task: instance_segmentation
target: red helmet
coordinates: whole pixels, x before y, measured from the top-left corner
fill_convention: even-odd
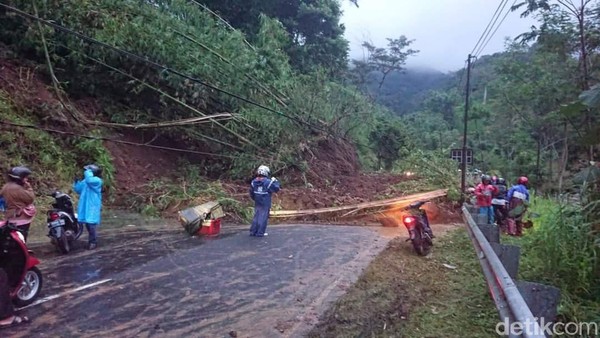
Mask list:
[[[518,184],[527,185],[528,183],[528,178],[524,176],[521,177],[520,176],[517,182]]]

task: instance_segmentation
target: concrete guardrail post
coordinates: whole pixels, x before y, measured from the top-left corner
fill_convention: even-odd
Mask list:
[[[487,216],[478,214],[478,207],[474,206],[467,206],[467,209],[486,238],[490,243],[500,243],[500,232],[498,226],[487,224]]]
[[[495,243],[500,243],[500,234],[499,227],[493,224],[487,224],[487,219],[482,223],[478,222],[476,223],[478,227],[481,231],[487,240],[490,244]]]
[[[490,244],[498,257],[507,271],[509,275],[513,280],[517,278],[520,259],[520,247],[515,245],[509,245],[491,242]]]
[[[483,271],[489,284],[490,280],[502,283],[502,279],[495,278],[491,274],[496,273],[499,268],[504,269],[506,277],[514,282],[513,286],[519,294],[507,294],[507,285],[491,285],[498,288],[502,287],[506,299],[504,305],[501,299],[494,299],[499,310],[500,318],[507,317],[511,322],[517,319],[511,316],[535,320],[540,329],[552,325],[557,315],[558,304],[560,299],[560,289],[555,287],[537,283],[517,280],[521,250],[520,246],[500,244],[500,231],[498,226],[487,224],[487,216],[478,214],[478,208],[466,204],[464,210],[468,211],[471,216],[472,227],[476,225],[482,235],[488,241],[490,250],[494,252],[499,264],[487,266],[482,264]],[[518,300],[517,295],[521,296],[522,306],[515,306],[514,302]],[[538,337],[543,336],[545,332],[533,332],[533,336]],[[491,289],[493,297],[499,295],[497,289]],[[511,313],[507,312],[506,305],[510,306]],[[525,315],[530,312],[529,318]],[[477,243],[483,243],[480,239]],[[488,255],[488,259],[494,258]],[[486,250],[482,245],[481,249]],[[509,335],[511,338],[515,335]]]
[[[558,304],[560,299],[560,289],[555,287],[537,283],[524,281],[514,281],[520,293],[527,304],[538,323],[542,326],[548,323],[553,323],[557,315]]]

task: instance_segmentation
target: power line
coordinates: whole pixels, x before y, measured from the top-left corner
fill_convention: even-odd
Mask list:
[[[477,51],[476,56],[477,58],[480,54],[485,48],[489,42],[493,37],[499,28],[505,20],[511,11],[510,7],[500,22],[496,27],[494,31],[490,36],[482,47]],[[511,7],[515,5],[517,1],[518,0],[515,0],[511,6]]]
[[[51,133],[66,135],[84,138],[89,139],[105,141],[116,143],[138,146],[173,151],[197,154],[218,157],[230,158],[234,159],[239,156],[218,154],[193,150],[177,148],[139,143],[108,138],[105,137],[91,136],[60,130],[49,128],[41,127],[33,125],[16,123],[4,121],[0,121],[0,125],[1,124],[14,127],[32,129],[44,131]]]
[[[486,27],[480,36],[477,42],[469,55],[469,60],[466,60],[463,69],[465,69],[467,65],[471,58],[477,58],[475,51],[482,46],[481,44],[489,35],[493,26],[494,26],[502,12],[508,1],[509,0],[502,0],[498,5],[493,15],[489,21]],[[461,88],[466,71],[463,71],[457,85],[457,88]]]
[[[508,3],[508,0],[504,0],[503,3],[502,7],[495,18],[490,28],[483,39],[485,41],[485,45],[491,39],[492,35],[490,35],[492,27],[494,27],[494,26],[500,17],[505,8]],[[480,51],[483,45],[482,43],[473,55],[478,56]],[[496,25],[496,31],[498,26],[497,27]],[[510,12],[510,7],[509,10]]]
[[[279,115],[321,131],[326,131],[319,127],[311,124],[298,118],[291,116],[241,96],[215,86],[171,68],[136,54],[116,47],[95,39],[73,30],[55,23],[38,17],[23,11],[17,8],[0,3],[0,6],[10,11],[29,19],[38,21],[46,25],[67,33],[74,35],[85,41],[93,43],[133,58],[184,78],[197,83],[221,93],[235,98],[239,100],[255,106],[262,109]]]
[[[473,55],[477,55],[474,53],[477,48],[481,42],[484,38],[484,35],[489,34],[489,30],[492,24],[492,20],[494,23],[498,20],[497,19],[500,14],[501,10],[500,8],[504,8],[508,0],[502,0],[498,6],[492,17],[488,23],[488,24],[477,42],[473,48],[473,49],[470,54]]]

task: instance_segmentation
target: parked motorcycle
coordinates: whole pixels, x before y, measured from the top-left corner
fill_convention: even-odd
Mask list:
[[[406,241],[411,241],[414,248],[418,255],[424,256],[428,255],[433,244],[432,237],[433,234],[426,230],[430,229],[429,222],[426,211],[420,208],[427,202],[425,200],[411,204],[403,210],[408,212],[403,216],[402,220],[409,233],[409,237]]]
[[[41,271],[37,267],[40,262],[27,247],[24,236],[15,225],[5,221],[0,221],[0,267],[4,269],[8,275],[10,295],[13,302],[19,307],[25,306],[34,302],[39,295],[42,289],[43,280]]]
[[[80,237],[83,231],[83,226],[78,222],[77,215],[74,211],[74,209],[71,197],[67,194],[58,191],[54,191],[49,196],[53,197],[55,201],[52,204],[52,209],[47,212],[48,237],[50,237],[52,243],[57,247],[59,251],[65,254],[70,252],[72,247],[72,243]]]

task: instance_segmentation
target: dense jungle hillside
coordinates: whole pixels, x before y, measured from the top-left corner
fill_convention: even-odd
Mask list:
[[[165,173],[193,174],[208,178],[246,179],[260,163],[266,163],[289,182],[314,183],[330,179],[333,173],[356,174],[360,166],[371,167],[378,161],[368,136],[372,131],[394,118],[389,111],[370,102],[350,87],[340,84],[330,70],[336,67],[343,71],[347,53],[339,19],[339,5],[336,1],[289,5],[288,9],[305,26],[290,28],[294,24],[282,17],[290,13],[271,13],[266,8],[244,27],[250,30],[246,35],[225,21],[226,13],[217,14],[204,4],[184,1],[107,1],[46,2],[12,1],[0,8],[2,52],[2,88],[3,120],[74,133],[62,134],[10,125],[3,135],[4,163],[29,163],[39,172],[55,171],[49,178],[56,182],[68,182],[80,164],[93,159],[106,168],[108,185],[120,191],[131,191],[131,185],[165,179]],[[152,165],[151,169],[140,167],[132,154],[159,154],[157,147],[165,147],[158,158],[165,159],[164,165]],[[311,162],[323,156],[334,161],[332,169]],[[135,145],[112,142],[108,139],[156,146],[134,150]],[[312,19],[318,21],[331,17],[323,27],[308,25]],[[317,60],[297,60],[298,53]],[[333,68],[327,58],[339,59]],[[308,70],[301,65],[307,62],[315,66]],[[323,49],[320,55],[313,50],[317,45]],[[30,88],[32,79],[40,80]]]
[[[449,158],[451,149],[462,147],[466,69],[448,74],[431,70],[406,68],[407,61],[420,53],[411,48],[411,38],[392,31],[385,47],[364,42],[365,59],[350,61],[339,0],[264,1],[218,0],[3,0],[0,5],[0,158],[2,170],[23,163],[35,170],[35,191],[44,192],[53,188],[68,189],[83,165],[95,161],[105,169],[107,201],[113,207],[132,209],[153,215],[168,214],[197,202],[215,198],[241,220],[248,220],[247,183],[257,165],[268,164],[288,189],[276,203],[277,207],[306,208],[345,204],[437,188],[450,188],[449,199],[458,201],[460,180],[457,164]],[[467,138],[476,159],[473,167],[514,181],[521,175],[529,176],[537,194],[561,198],[550,208],[539,233],[526,239],[532,278],[552,282],[567,294],[564,314],[577,317],[579,306],[597,306],[600,283],[598,201],[600,194],[600,122],[599,109],[600,3],[590,0],[575,13],[561,1],[529,0],[512,9],[537,18],[539,25],[506,44],[506,50],[492,55],[477,55],[471,70]],[[418,174],[407,178],[405,171]]]
[[[465,69],[448,74],[425,69],[406,69],[406,60],[419,55],[405,35],[389,39],[386,47],[364,42],[366,59],[348,61],[348,43],[344,38],[339,1],[304,1],[283,6],[262,1],[243,8],[235,1],[93,1],[13,1],[5,2],[0,9],[3,72],[2,93],[3,119],[36,128],[5,126],[3,163],[30,162],[40,173],[54,171],[52,181],[67,183],[80,164],[94,159],[106,168],[109,186],[118,192],[131,191],[129,185],[149,184],[178,172],[213,179],[246,180],[259,163],[268,163],[289,182],[306,186],[333,180],[332,175],[374,170],[397,171],[419,168],[426,176],[447,177],[447,187],[456,185],[454,166],[448,159],[450,149],[461,147]],[[591,37],[586,43],[586,74],[572,53],[578,53],[577,34],[563,27],[570,23],[561,7],[538,13],[542,27],[509,44],[504,52],[475,59],[472,71],[468,142],[475,154],[475,167],[510,178],[525,174],[531,176],[536,186],[550,192],[564,191],[582,180],[575,175],[583,169],[593,172],[588,162],[598,157],[595,77],[596,45]],[[155,152],[167,161],[151,170],[138,168],[136,156]],[[596,29],[595,17],[589,15],[588,31]],[[443,170],[431,170],[427,163],[436,163]],[[334,162],[323,166],[322,158]],[[27,143],[22,136],[34,138]]]

